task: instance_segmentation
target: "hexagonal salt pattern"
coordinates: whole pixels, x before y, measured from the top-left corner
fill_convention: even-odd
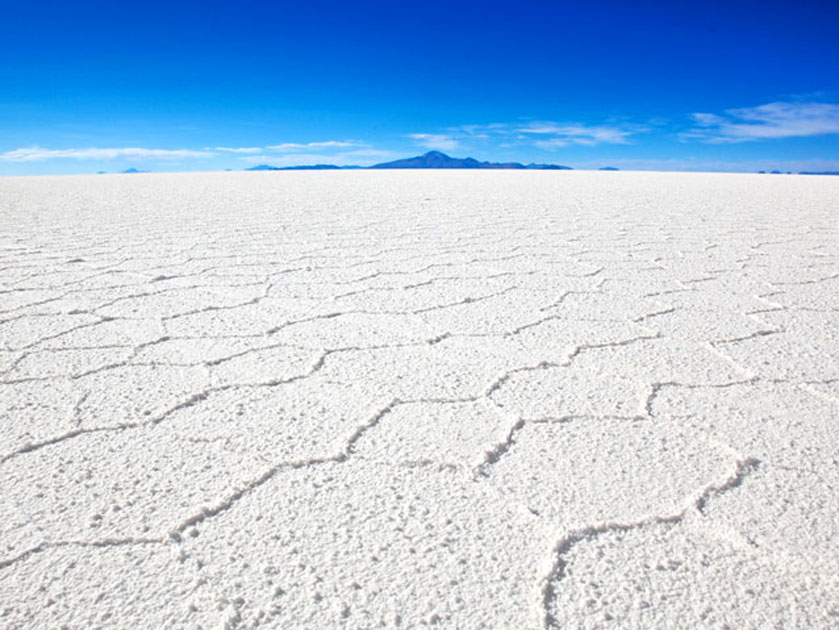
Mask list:
[[[352,172],[153,174],[0,179],[0,628],[543,628],[835,628],[839,622],[839,432],[838,179],[739,175],[563,172]]]

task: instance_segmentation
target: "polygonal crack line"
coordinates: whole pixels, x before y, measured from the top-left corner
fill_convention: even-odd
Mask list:
[[[100,276],[115,273],[110,271],[92,274],[79,279],[67,281],[60,284],[39,285],[27,287],[19,287],[18,285],[31,281],[45,275],[55,275],[59,272],[49,271],[32,273],[10,282],[6,282],[6,286],[14,287],[4,292],[12,292],[22,290],[58,290],[76,284],[87,281]],[[66,269],[63,273],[67,273]]]
[[[0,465],[23,454],[89,433],[126,430],[158,425],[179,410],[192,406],[207,399],[211,394],[244,387],[264,387],[271,388],[296,382],[311,377],[323,368],[328,357],[338,353],[398,347],[433,345],[451,336],[448,332],[426,341],[412,343],[365,347],[348,347],[325,350],[312,365],[307,372],[286,378],[252,383],[239,383],[210,387],[173,406],[154,419],[140,422],[132,422],[110,427],[79,428],[61,435],[38,442],[29,444],[17,450],[0,457]],[[126,365],[143,365],[134,363],[119,363],[96,369],[70,378],[75,379],[97,372]],[[452,402],[474,401],[485,396],[482,395],[474,398],[457,400]],[[195,366],[206,365],[212,368],[212,364],[200,363]],[[446,399],[440,399],[432,402],[446,402]],[[76,410],[83,400],[76,402]],[[29,380],[46,380],[44,379],[25,379]]]
[[[670,387],[674,387],[679,386],[679,384],[671,381],[665,382],[655,382],[649,385],[649,392],[643,405],[643,408],[648,418],[654,418],[653,407],[655,400],[663,388]]]
[[[197,314],[231,310],[253,305],[258,304],[261,300],[265,299],[264,296],[258,296],[233,305],[227,305],[219,306],[213,305],[180,313],[178,313],[161,317],[161,319],[164,323],[177,319]]]
[[[539,311],[543,312],[559,306],[572,294],[599,293],[599,291],[587,291],[569,290],[564,292],[553,302],[543,307],[539,307]]]
[[[184,530],[230,509],[243,497],[275,477],[280,472],[328,464],[344,464],[356,453],[356,444],[363,438],[365,434],[377,426],[384,417],[401,405],[424,403],[431,404],[465,404],[487,398],[497,385],[508,378],[509,371],[497,379],[483,393],[476,396],[459,398],[438,398],[394,399],[374,414],[348,438],[343,449],[335,455],[289,462],[285,461],[273,466],[255,480],[247,483],[214,506],[202,508],[200,512],[188,518],[173,529],[173,536],[179,540],[180,535]],[[523,426],[520,421],[513,426],[506,442],[512,443],[512,435]],[[519,368],[514,371],[522,371],[537,368]],[[503,447],[503,443],[498,448],[494,448],[489,452],[494,452]],[[497,453],[498,458],[504,453]]]
[[[718,348],[712,342],[704,342],[702,345],[719,357],[725,361],[744,376],[744,380],[749,381],[754,381],[758,379],[759,375],[745,368],[738,363],[731,357]]]
[[[784,310],[788,307],[780,303],[767,299],[772,296],[781,295],[785,293],[779,290],[775,290],[768,293],[762,294],[752,295],[752,297],[757,300],[765,303],[769,308],[766,310]]]
[[[91,548],[104,548],[108,547],[164,544],[167,539],[163,537],[157,538],[130,537],[128,538],[109,538],[96,541],[45,541],[34,547],[30,548],[14,557],[0,561],[0,570],[6,568],[26,559],[35,554],[41,553],[50,549],[66,547]]]
[[[19,351],[34,348],[40,344],[51,340],[56,339],[77,331],[92,327],[118,319],[125,319],[123,318],[104,317],[102,316],[96,315],[96,317],[100,317],[100,321],[86,323],[71,327],[60,332],[42,337],[32,342],[13,349]]]
[[[635,343],[644,341],[664,338],[661,333],[640,335],[630,338],[612,342],[608,342],[593,344],[583,344],[577,345],[573,351],[568,356],[562,366],[566,366],[571,365],[576,357],[589,350],[593,350],[605,348],[627,346]]]
[[[576,421],[603,421],[630,422],[638,422],[647,421],[651,418],[645,415],[590,414],[580,413],[582,414],[571,414],[555,416],[541,416],[521,419],[528,424],[565,424]]]
[[[0,377],[4,377],[9,374],[13,372],[21,362],[32,353],[26,352],[22,352],[21,355],[14,360],[7,369],[0,371]],[[0,381],[4,383],[9,381],[2,380],[4,381]]]
[[[355,452],[357,443],[387,415],[400,405],[423,403],[452,404],[474,402],[488,396],[497,383],[508,378],[506,374],[498,378],[483,394],[472,397],[449,399],[428,398],[404,400],[394,399],[363,424],[348,438],[343,450],[336,455],[293,462],[284,462],[272,467],[255,480],[248,483],[214,506],[202,508],[200,512],[175,526],[170,535],[176,542],[180,542],[180,535],[184,530],[230,509],[239,499],[267,482],[280,472],[331,463],[341,464],[347,462]],[[120,431],[158,424],[177,411],[193,405],[206,399],[211,393],[234,388],[236,386],[225,386],[206,390],[171,408],[155,419],[147,422],[126,424],[115,427],[106,427],[75,430],[55,438],[27,446],[0,459],[0,465],[20,455],[88,433],[111,431]],[[131,544],[165,543],[165,536],[157,538],[139,538],[109,539],[91,542],[45,542],[9,560],[0,563],[1,569],[27,557],[53,547],[74,545],[79,546],[98,547]],[[512,433],[519,429],[514,426]],[[518,371],[530,368],[519,368]]]
[[[544,317],[534,321],[524,324],[509,331],[504,332],[501,336],[508,337],[515,336],[526,330],[536,327],[544,323],[551,321],[565,319],[559,314]]]
[[[408,312],[407,314],[419,315],[423,313],[439,310],[472,303],[486,301],[514,291],[520,288],[517,284],[498,291],[476,297],[467,297],[460,300],[449,303],[440,304],[413,310]]]
[[[355,444],[362,438],[365,433],[378,425],[382,418],[388,414],[400,404],[405,402],[394,399],[387,405],[374,414],[368,421],[360,426],[348,439],[340,453],[330,456],[319,458],[313,458],[292,462],[283,462],[268,469],[262,475],[241,487],[213,506],[202,507],[200,512],[186,519],[174,527],[169,536],[176,541],[181,541],[180,536],[186,529],[229,510],[243,497],[271,480],[280,472],[333,463],[338,464],[347,462],[355,451]]]
[[[674,313],[679,309],[674,306],[662,310],[656,311],[639,316],[632,319],[631,322],[640,324],[643,321],[657,317]]]
[[[709,500],[741,485],[746,478],[760,467],[761,461],[750,456],[736,461],[733,470],[725,479],[713,483],[701,489],[687,501],[683,509],[673,514],[665,515],[654,515],[638,520],[624,523],[616,522],[608,522],[587,526],[570,531],[558,541],[553,550],[556,560],[551,570],[543,580],[542,595],[542,606],[544,613],[544,629],[553,630],[561,627],[549,608],[557,595],[557,585],[565,576],[568,563],[566,556],[576,544],[613,532],[625,532],[656,525],[676,525],[684,521],[691,512],[695,512],[702,516]]]
[[[265,334],[270,336],[288,327],[298,324],[334,318],[346,315],[366,315],[375,316],[388,315],[401,316],[420,315],[424,313],[487,300],[515,290],[520,287],[514,286],[493,293],[475,297],[468,297],[451,303],[439,304],[423,308],[405,311],[394,311],[390,310],[372,311],[361,309],[353,309],[323,314],[298,320],[291,320],[268,330]]]
[[[113,432],[135,429],[143,427],[154,426],[162,422],[171,415],[182,409],[190,407],[207,399],[210,394],[237,387],[232,385],[227,385],[207,389],[186,399],[170,408],[155,418],[146,421],[122,423],[118,425],[105,427],[79,428],[61,435],[38,442],[28,444],[19,449],[0,457],[0,466],[24,454],[52,445],[75,438],[88,433]],[[77,406],[82,403],[77,401]]]
[[[124,423],[110,427],[101,427],[81,428],[40,442],[29,444],[0,458],[0,465],[20,455],[60,442],[74,438],[86,433],[120,431],[158,425],[159,424],[178,411],[192,406],[207,399],[211,394],[244,387],[274,387],[298,381],[309,377],[322,368],[326,357],[331,353],[337,351],[326,351],[313,365],[308,372],[287,378],[251,384],[243,384],[239,383],[209,387],[171,407],[155,418],[145,421]],[[76,410],[87,395],[86,393],[76,404]],[[107,366],[107,369],[114,366]]]
[[[89,349],[97,349],[131,350],[130,355],[123,360],[101,366],[84,371],[71,374],[61,377],[71,381],[78,380],[91,375],[113,369],[123,367],[145,365],[163,365],[163,363],[141,363],[134,360],[141,350],[147,347],[163,343],[172,339],[168,336],[164,336],[157,339],[134,346],[124,345],[78,347],[39,350],[36,352],[58,353]],[[53,381],[54,377],[48,376],[44,377],[27,377],[0,381],[0,383],[12,384],[41,381]],[[13,370],[21,360],[33,352],[26,352],[18,358],[8,370],[0,372],[0,376],[4,376]],[[204,362],[194,364],[183,364],[184,367],[206,365]]]
[[[366,346],[346,346],[338,348],[325,349],[318,347],[287,343],[277,343],[251,348],[209,361],[203,361],[194,363],[178,364],[165,363],[168,365],[180,365],[190,367],[204,366],[212,368],[240,357],[265,351],[281,348],[287,348],[310,351],[321,351],[321,355],[315,362],[310,372],[285,379],[258,383],[254,384],[241,382],[236,385],[241,386],[272,386],[298,380],[308,377],[322,367],[326,358],[333,354],[348,352],[410,347],[421,347],[427,345],[434,345],[454,335],[447,332],[440,335],[420,341],[399,343],[377,344]],[[131,365],[143,365],[135,362]],[[256,335],[260,337],[264,335]]]
[[[482,262],[479,260],[475,260],[468,263],[434,263],[426,265],[418,269],[410,270],[379,271],[354,279],[335,282],[321,282],[289,283],[290,284],[327,284],[339,286],[346,285],[351,285],[370,280],[383,276],[404,275],[412,275],[419,274],[437,267],[455,267],[474,262]],[[313,271],[333,269],[343,269],[369,265],[373,261],[366,258],[360,262],[347,265],[323,266],[313,266],[309,268],[304,267],[300,270],[309,270]],[[397,262],[406,262],[418,258],[424,258],[425,256],[419,255],[402,259]],[[302,258],[311,258],[311,256],[305,256]]]
[[[20,306],[10,309],[0,311],[0,316],[5,317],[0,320],[0,324],[4,324],[29,317],[47,317],[56,315],[61,313],[49,312],[28,312],[13,314],[18,311],[22,311],[26,309],[30,309],[64,299],[66,294],[60,295]],[[5,293],[0,291],[0,294]]]
[[[757,384],[760,380],[757,376],[745,379],[716,384],[700,384],[684,383],[673,381],[664,381],[654,382],[648,385],[649,391],[642,406],[644,413],[640,418],[654,418],[653,408],[655,400],[663,389],[670,387],[676,388],[695,389],[721,389],[743,385]]]
[[[767,336],[778,334],[785,332],[784,328],[779,328],[775,329],[765,329],[756,331],[747,335],[723,339],[719,339],[709,340],[707,343],[714,347],[718,345],[735,344],[740,342]]]
[[[514,286],[494,293],[476,297],[468,297],[455,302],[407,311],[391,311],[387,310],[377,311],[371,311],[360,309],[333,312],[297,320],[290,320],[272,328],[263,334],[269,336],[273,335],[288,327],[309,322],[330,319],[346,315],[369,315],[374,316],[387,315],[402,316],[419,315],[423,313],[487,300],[519,288]],[[492,334],[488,333],[460,334],[445,333],[442,338],[450,336],[471,337],[501,337],[515,335],[525,329],[553,319],[562,319],[559,315],[540,319],[503,333]]]
[[[106,287],[88,288],[76,288],[68,289],[61,297],[67,297],[76,294],[83,294],[107,290],[112,291],[116,289],[140,289],[148,284],[161,281],[153,279],[149,280],[139,280],[136,282],[122,284],[110,285]],[[166,280],[173,279],[185,278],[193,276],[202,276],[209,269],[191,274],[187,274],[176,276],[170,276],[165,278]],[[185,288],[208,288],[217,287],[217,284],[195,284]],[[182,287],[172,287],[167,290],[176,291]],[[114,301],[120,301],[126,298],[118,298]],[[146,276],[147,274],[139,274]],[[247,284],[241,286],[248,286]]]
[[[787,281],[781,282],[780,281],[766,282],[773,287],[777,285],[784,286],[798,286],[816,284],[825,282],[839,278],[839,272],[820,278],[794,282]]]
[[[330,457],[308,459],[296,462],[284,462],[272,467],[257,479],[240,488],[214,507],[204,508],[197,514],[185,520],[173,529],[173,537],[179,541],[179,534],[189,527],[230,509],[242,497],[267,482],[282,471],[330,463],[345,463],[353,455],[357,442],[370,430],[377,426],[381,420],[398,406],[404,404],[427,403],[450,404],[474,402],[484,398],[491,400],[492,393],[500,388],[514,373],[538,370],[557,366],[544,362],[534,365],[509,370],[494,380],[481,395],[454,399],[438,398],[402,400],[394,399],[354,432],[347,441],[343,451]],[[157,418],[148,422],[127,424],[117,427],[96,428],[73,431],[53,439],[26,447],[0,459],[0,465],[21,454],[86,433],[101,431],[117,431],[160,423],[173,413],[204,400],[213,392],[235,388],[237,386],[224,386],[206,390],[173,407]],[[487,467],[497,462],[512,446],[515,434],[525,425],[524,420],[519,419],[511,428],[506,440],[488,451],[486,460],[476,472],[476,477],[485,472]],[[106,540],[95,543],[82,543],[88,546],[101,546],[121,544],[146,544],[163,542],[164,538],[130,539]],[[43,544],[16,559],[58,544],[77,544],[68,542]],[[321,364],[329,353],[344,350],[340,349],[326,352],[317,363]],[[3,563],[0,567],[6,566],[14,560]],[[708,492],[717,488],[711,487]],[[736,479],[737,485],[741,479]],[[296,380],[301,376],[290,379]]]
[[[429,286],[438,282],[456,281],[473,280],[482,281],[511,276],[523,276],[532,275],[536,273],[535,271],[524,271],[522,272],[511,271],[492,274],[482,276],[436,276],[427,280],[417,282],[397,287],[365,287],[331,296],[333,300],[339,300],[349,297],[369,292],[385,292],[404,291]]]
[[[776,326],[760,317],[760,314],[771,312],[785,311],[789,309],[783,308],[780,309],[772,308],[770,309],[744,310],[739,312],[739,314],[749,319],[762,327],[759,332],[764,331],[785,332],[785,329],[781,326]],[[711,340],[712,343],[718,343],[722,340]]]
[[[485,453],[484,462],[475,468],[472,477],[473,481],[480,481],[480,478],[489,478],[489,468],[495,464],[511,449],[515,442],[515,435],[527,424],[524,419],[519,418],[511,427],[507,435],[505,440],[495,445]]]

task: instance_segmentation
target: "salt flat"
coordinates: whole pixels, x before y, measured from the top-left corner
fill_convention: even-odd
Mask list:
[[[0,627],[7,628],[329,628],[416,627],[473,628],[836,628],[839,617],[839,177],[573,172],[347,172],[161,174],[0,179]]]

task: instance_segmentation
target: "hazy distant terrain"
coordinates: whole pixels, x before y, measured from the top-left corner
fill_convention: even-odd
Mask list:
[[[376,164],[368,167],[354,166],[339,166],[332,164],[322,164],[279,167],[266,164],[262,164],[244,169],[250,171],[318,170],[361,169],[359,168],[381,169],[482,169],[557,170],[573,170],[572,167],[554,164],[539,164],[535,163],[525,164],[514,162],[500,162],[480,161],[470,157],[464,158],[453,158],[439,151],[430,151],[422,155]],[[608,167],[600,170],[619,170]]]
[[[834,628],[839,620],[839,207],[839,179],[793,176],[466,170],[101,175],[0,180],[0,627],[12,628],[105,627],[448,628]]]

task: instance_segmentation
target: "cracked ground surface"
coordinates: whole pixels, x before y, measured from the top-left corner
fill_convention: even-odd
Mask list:
[[[0,184],[0,628],[325,628],[421,627],[470,628],[836,628],[839,624],[839,181],[833,178],[742,175],[470,172],[231,173],[1,179]]]

